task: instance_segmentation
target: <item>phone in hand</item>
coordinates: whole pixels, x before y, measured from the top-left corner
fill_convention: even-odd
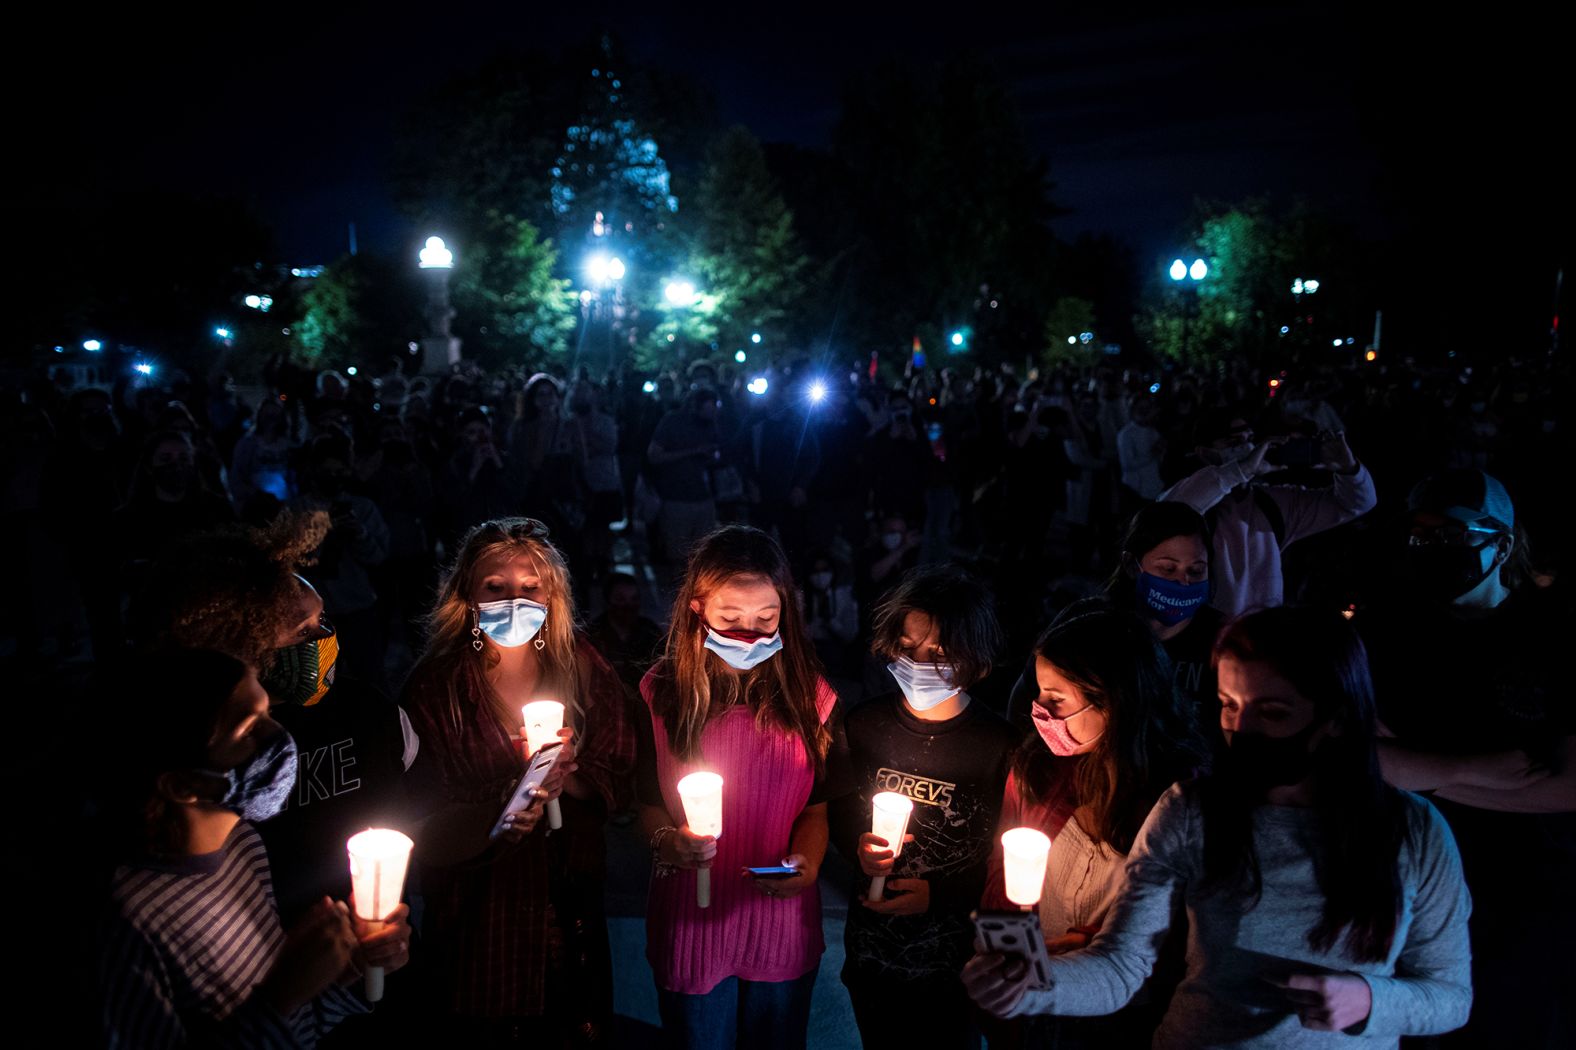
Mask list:
[[[1032,973],[1031,988],[1042,991],[1051,987],[1050,958],[1037,915],[1029,912],[1003,913],[974,911],[971,916],[976,932],[976,947],[983,952],[1011,955],[1025,960]]]
[[[777,880],[795,877],[800,873],[799,869],[791,866],[783,865],[776,866],[747,867],[743,870],[752,878],[770,880]]]
[[[541,787],[556,765],[561,753],[561,742],[553,742],[544,745],[536,752],[488,835],[495,840],[504,830],[503,820],[510,813],[527,809],[536,801],[532,792]]]
[[[1272,447],[1265,452],[1265,462],[1278,467],[1309,467],[1318,462],[1320,445],[1316,438],[1299,436]]]

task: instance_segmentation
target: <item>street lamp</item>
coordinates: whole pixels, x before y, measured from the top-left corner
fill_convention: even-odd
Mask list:
[[[1182,259],[1176,258],[1170,266],[1168,271],[1170,278],[1174,281],[1180,282],[1186,278],[1188,274],[1188,268]]]
[[[741,363],[745,363],[747,359],[747,352],[740,348],[734,355],[736,362]]]
[[[423,269],[452,269],[454,260],[453,253],[446,245],[441,237],[434,236],[427,238],[424,246],[419,253],[419,267]]]
[[[101,350],[103,345],[101,341],[97,339],[89,339],[82,342],[82,349],[89,352],[97,352]]]
[[[425,316],[427,331],[422,340],[422,372],[431,375],[446,375],[460,359],[460,340],[452,334],[450,326],[454,315],[449,296],[449,276],[454,264],[454,254],[441,237],[431,235],[417,255],[419,268],[430,273]]]
[[[664,289],[664,297],[672,306],[679,307],[692,305],[696,297],[696,289],[692,282],[682,279],[673,279],[668,282]]]
[[[751,342],[758,345],[762,342],[762,338],[761,334],[757,332],[758,333],[752,333],[751,338]]]
[[[1195,282],[1203,280],[1208,275],[1208,267],[1204,260],[1200,258],[1196,258],[1188,269],[1188,276]]]
[[[750,382],[747,386],[747,390],[752,394],[758,396],[764,395],[767,391],[769,386],[768,381],[765,377],[757,377]]]
[[[597,285],[605,285],[611,282],[622,280],[627,271],[625,264],[619,257],[598,253],[593,255],[587,260],[585,269],[588,277]]]

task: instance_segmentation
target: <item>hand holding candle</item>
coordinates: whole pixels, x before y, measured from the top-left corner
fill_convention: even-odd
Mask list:
[[[1045,834],[1035,829],[1020,827],[1004,832],[1001,837],[1004,863],[1005,893],[1008,899],[1026,910],[1033,908],[1041,899],[1051,843]]]
[[[709,771],[688,774],[678,782],[677,789],[683,804],[687,829],[694,836],[720,837],[722,829],[722,777]],[[710,906],[710,870],[708,865],[697,868],[696,874],[697,906],[703,908]]]
[[[381,923],[389,921],[400,907],[404,881],[413,841],[398,831],[386,829],[370,829],[351,837],[347,843],[353,890],[352,895],[356,918],[364,922]],[[365,972],[365,992],[370,1002],[382,1000],[384,967],[368,966]]]
[[[893,792],[879,792],[872,799],[872,834],[884,840],[887,848],[891,849],[893,862],[900,855],[913,805],[912,800],[906,796]],[[884,874],[873,877],[867,898],[874,903],[883,900],[886,878]]]
[[[562,703],[550,700],[538,700],[522,706],[523,732],[527,743],[528,759],[542,747],[559,740],[559,731],[563,728],[565,709]],[[548,801],[544,807],[550,829],[560,829],[562,825],[561,806],[556,798]]]

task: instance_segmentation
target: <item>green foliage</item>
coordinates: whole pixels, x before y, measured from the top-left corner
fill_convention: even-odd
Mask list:
[[[1210,271],[1204,282],[1172,282],[1162,273],[1155,274],[1139,327],[1156,356],[1186,364],[1213,364],[1236,358],[1259,362],[1314,349],[1316,327],[1305,323],[1308,315],[1343,316],[1350,311],[1359,255],[1346,232],[1301,203],[1281,213],[1267,199],[1255,198],[1233,205],[1199,205],[1188,249],[1207,262]],[[1322,286],[1319,300],[1297,304],[1289,288],[1296,276],[1318,276]],[[1284,338],[1278,330],[1284,325],[1292,331]]]
[[[400,353],[405,345],[419,330],[416,320],[417,303],[414,291],[400,279],[395,265],[370,253],[343,256],[325,269],[302,295],[300,320],[293,326],[296,358],[309,368],[325,368],[379,361]]]
[[[1082,332],[1097,332],[1094,306],[1089,300],[1070,296],[1059,299],[1051,306],[1044,328],[1045,348],[1041,358],[1049,369],[1064,365],[1083,366],[1094,364],[1100,354],[1099,339],[1086,345],[1080,341],[1069,345],[1068,337],[1077,338]]]
[[[577,309],[569,281],[553,276],[559,255],[551,241],[542,239],[531,222],[493,211],[470,233],[469,248],[453,270],[452,301],[457,313],[456,332],[464,341],[465,353],[487,365],[523,363],[535,366],[566,353],[576,322]]]
[[[721,349],[730,350],[748,345],[750,334],[760,332],[775,346],[785,341],[790,323],[803,298],[804,276],[810,262],[801,249],[794,228],[794,217],[774,184],[758,141],[743,127],[730,128],[713,145],[688,218],[694,232],[695,268],[704,291],[717,301],[709,316]]]
[[[1011,101],[996,78],[979,63],[964,58],[925,73],[897,66],[873,71],[850,89],[834,142],[853,200],[843,234],[846,263],[836,310],[867,341],[891,345],[932,324],[944,331],[970,323],[977,331],[975,351],[988,360],[1039,349],[1046,294],[1050,287],[1051,239],[1046,223],[1056,213],[1049,200],[1045,165],[1028,148]]]

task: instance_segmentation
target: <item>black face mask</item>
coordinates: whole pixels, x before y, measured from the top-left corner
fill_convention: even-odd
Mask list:
[[[188,488],[194,479],[195,471],[191,465],[176,463],[169,463],[151,468],[151,476],[159,488],[171,492],[182,492]]]
[[[1317,749],[1309,751],[1308,743],[1323,723],[1317,722],[1289,737],[1272,737],[1259,733],[1234,732],[1228,748],[1219,763],[1218,774],[1248,790],[1261,791],[1274,787],[1293,785],[1307,779],[1314,771],[1317,758]]]
[[[1463,545],[1431,544],[1408,548],[1406,565],[1409,584],[1418,598],[1431,604],[1447,604],[1475,589],[1493,570],[1493,544],[1476,547]],[[1491,568],[1484,569],[1485,560]]]

